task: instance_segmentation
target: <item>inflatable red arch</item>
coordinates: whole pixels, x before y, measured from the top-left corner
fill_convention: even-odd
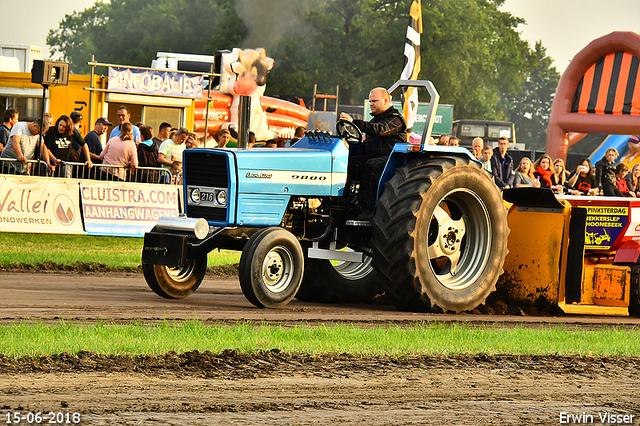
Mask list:
[[[546,152],[553,158],[561,158],[566,160],[567,149],[587,133],[640,134],[640,34],[632,32],[613,32],[605,36],[594,40],[576,55],[561,77],[552,106],[547,135]]]

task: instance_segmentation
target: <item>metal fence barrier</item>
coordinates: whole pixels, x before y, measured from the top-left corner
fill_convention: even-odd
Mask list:
[[[16,159],[0,158],[0,174],[9,174],[31,176],[54,177],[74,179],[87,179],[108,181],[148,183],[169,184],[174,183],[178,180],[172,175],[171,171],[160,167],[138,167],[133,169],[129,166],[120,166],[95,163],[92,168],[88,168],[85,163],[69,162],[65,162],[58,164],[53,172],[49,172],[47,164],[43,161],[28,160],[26,165],[22,166]]]

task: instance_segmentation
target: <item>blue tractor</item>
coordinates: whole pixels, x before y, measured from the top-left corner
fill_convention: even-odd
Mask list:
[[[292,148],[270,149],[187,149],[183,156],[184,215],[176,218],[163,217],[145,237],[142,258],[144,276],[151,289],[164,298],[183,298],[195,292],[206,273],[207,254],[214,249],[242,250],[239,279],[243,294],[254,306],[274,308],[284,306],[293,299],[318,302],[366,302],[382,293],[401,310],[427,310],[438,305],[441,309],[458,312],[475,308],[494,290],[507,252],[508,225],[501,195],[491,178],[465,148],[427,145],[439,97],[430,81],[400,81],[388,90],[392,94],[404,86],[425,87],[432,98],[421,144],[401,143],[395,146],[379,184],[377,205],[373,221],[357,221],[357,179],[347,182],[349,148],[363,141],[360,131],[349,122],[337,122],[337,136],[327,132],[311,131]]]

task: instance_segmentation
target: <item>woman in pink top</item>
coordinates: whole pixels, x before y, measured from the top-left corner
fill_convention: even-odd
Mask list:
[[[130,165],[132,175],[138,164],[138,160],[136,147],[133,141],[133,133],[131,123],[126,122],[121,125],[121,135],[110,139],[100,155],[103,164],[126,167],[125,166]],[[126,169],[118,167],[102,167],[102,180],[119,180],[124,181],[126,178]]]

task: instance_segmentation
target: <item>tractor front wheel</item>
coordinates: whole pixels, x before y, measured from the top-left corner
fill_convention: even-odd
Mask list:
[[[239,279],[242,291],[249,302],[258,307],[278,308],[286,305],[294,298],[300,286],[304,267],[304,256],[299,241],[287,230],[277,227],[269,227],[254,233],[245,246],[242,253],[239,266]]]
[[[142,264],[143,274],[148,285],[155,293],[164,298],[171,299],[180,299],[188,296],[197,290],[201,283],[205,275],[207,266],[207,256],[203,256],[198,258],[188,258],[182,267],[175,268],[162,265],[146,264]]]

